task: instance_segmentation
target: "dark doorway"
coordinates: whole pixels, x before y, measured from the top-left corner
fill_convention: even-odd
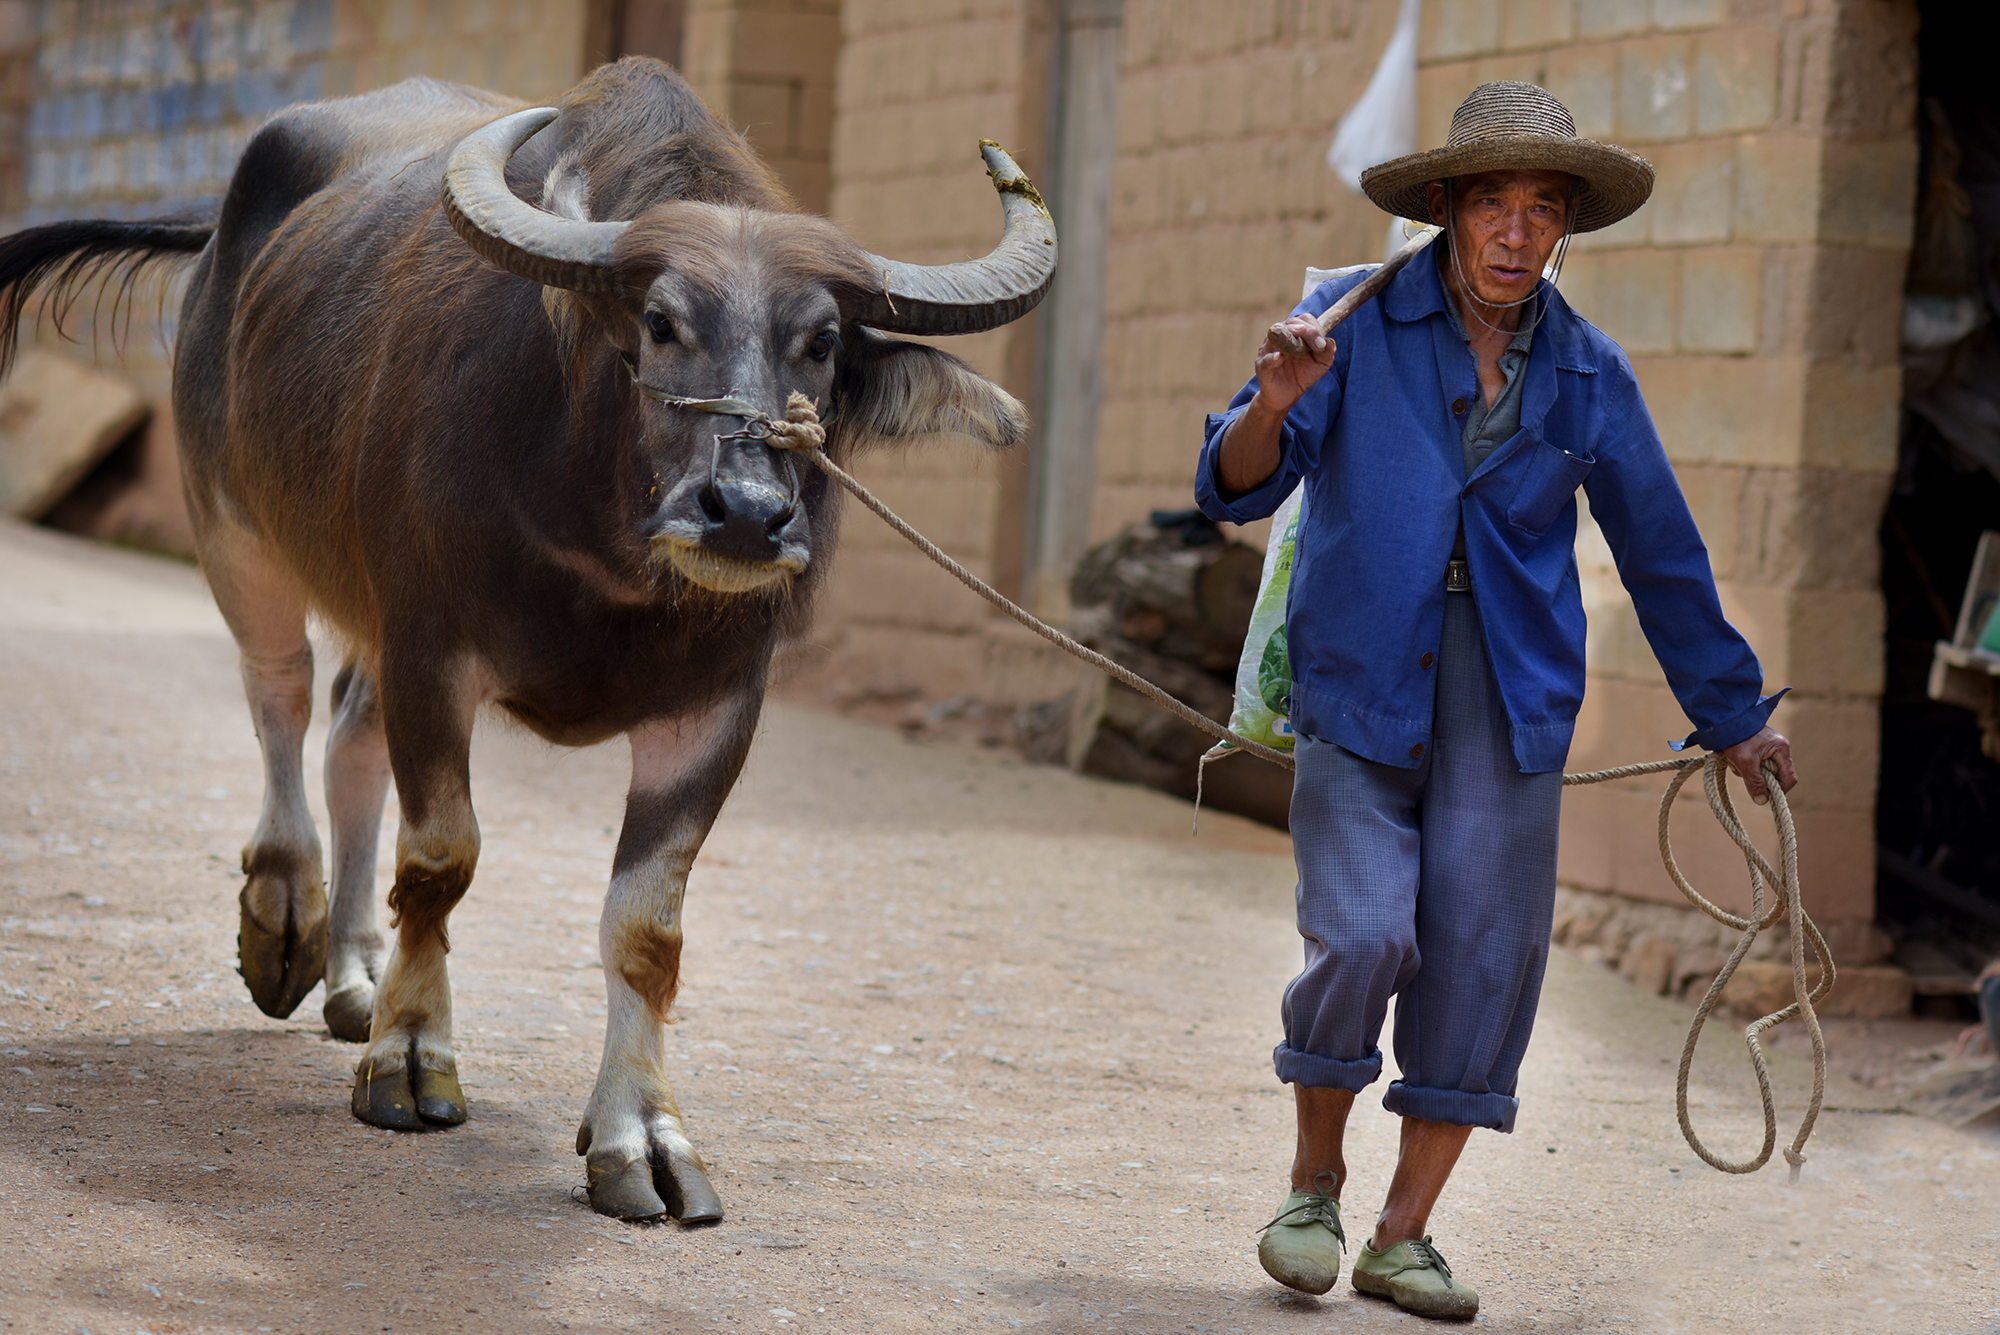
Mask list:
[[[1921,0],[1919,124],[1922,148],[1916,230],[1906,293],[1904,327],[1905,401],[1898,473],[1881,531],[1887,628],[1878,820],[1883,872],[1878,888],[1878,918],[1900,943],[1898,958],[1919,980],[1934,979],[1938,1008],[1949,1008],[1954,975],[1974,973],[2000,950],[2000,769],[1974,712],[1929,698],[1934,645],[1953,636],[1981,533],[2000,529],[2000,94],[1990,66],[1984,7],[1947,0]]]

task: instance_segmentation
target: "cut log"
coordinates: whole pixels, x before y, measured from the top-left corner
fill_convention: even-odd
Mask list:
[[[0,511],[31,521],[44,517],[120,442],[145,421],[151,410],[137,389],[122,378],[98,371],[55,353],[29,347],[23,350],[10,377],[0,385]]]

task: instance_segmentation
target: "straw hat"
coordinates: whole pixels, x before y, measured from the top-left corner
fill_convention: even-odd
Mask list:
[[[1603,228],[1628,216],[1647,200],[1655,179],[1650,162],[1619,147],[1577,137],[1570,111],[1547,90],[1527,82],[1501,81],[1478,86],[1455,112],[1445,147],[1398,158],[1361,172],[1361,189],[1381,208],[1398,217],[1426,220],[1430,217],[1426,188],[1428,182],[1489,171],[1560,170],[1581,180],[1573,229],[1581,233]]]

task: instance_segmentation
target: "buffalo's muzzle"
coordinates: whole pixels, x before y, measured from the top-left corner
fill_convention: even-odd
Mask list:
[[[799,536],[791,531],[802,526],[803,514],[795,496],[758,480],[724,477],[702,486],[695,496],[704,522],[699,544],[717,555],[748,562],[777,562],[784,558]]]

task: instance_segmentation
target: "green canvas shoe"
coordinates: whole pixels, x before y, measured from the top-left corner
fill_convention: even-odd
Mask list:
[[[1293,1190],[1286,1197],[1276,1217],[1264,1227],[1257,1255],[1265,1271],[1282,1285],[1314,1295],[1326,1294],[1335,1282],[1344,1241],[1337,1201],[1331,1193],[1338,1185],[1331,1173],[1320,1173],[1312,1185],[1317,1189],[1326,1184],[1324,1193]]]
[[[1351,1281],[1357,1292],[1393,1300],[1400,1307],[1416,1315],[1436,1318],[1471,1319],[1479,1309],[1477,1292],[1453,1277],[1448,1266],[1427,1236],[1421,1240],[1405,1240],[1379,1252],[1364,1242],[1352,1268]]]

